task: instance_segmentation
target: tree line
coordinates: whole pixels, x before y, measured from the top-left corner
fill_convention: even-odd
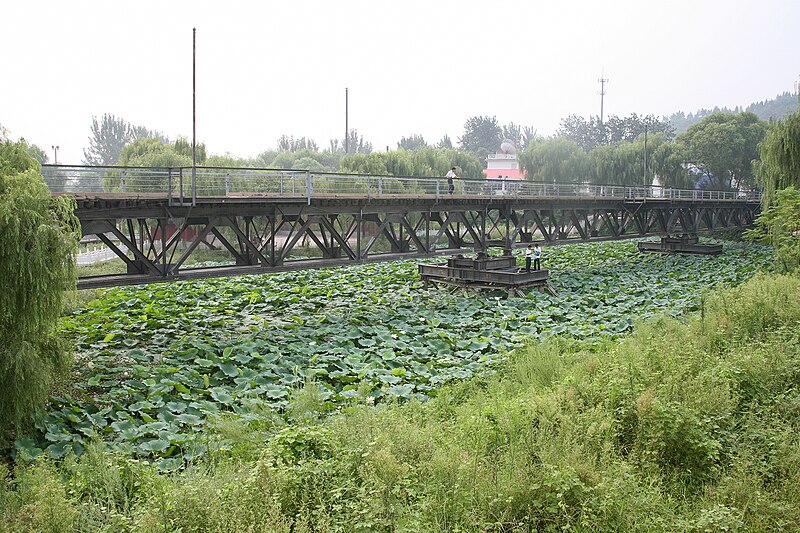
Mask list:
[[[768,125],[753,113],[730,113],[716,112],[693,125],[685,132],[674,138],[674,129],[668,121],[649,116],[610,117],[602,124],[597,117],[584,118],[572,116],[563,120],[556,136],[531,143],[519,157],[529,179],[549,181],[651,186],[655,183],[670,187],[726,190],[733,188],[751,188],[756,185],[754,169],[759,157],[758,147],[764,138]]]
[[[204,144],[197,145],[197,164],[205,166],[296,169],[324,172],[432,176],[443,176],[451,166],[456,166],[461,177],[482,178],[488,155],[499,151],[503,141],[511,141],[519,151],[519,160],[529,180],[632,185],[660,184],[668,187],[723,189],[754,187],[759,144],[764,139],[768,124],[750,112],[731,113],[717,112],[705,117],[677,136],[670,120],[649,115],[611,116],[601,122],[597,116],[584,117],[572,115],[563,119],[555,135],[546,138],[539,136],[533,127],[499,123],[494,116],[474,116],[467,119],[455,146],[447,135],[435,143],[429,143],[419,134],[403,135],[395,149],[379,152],[355,129],[349,130],[347,139],[334,139],[323,149],[311,138],[282,135],[274,146],[249,159],[227,155],[208,155]],[[94,118],[91,127],[90,146],[84,152],[86,164],[140,166],[192,166],[191,143],[182,137],[172,142],[162,134],[134,125],[112,115],[105,115],[100,119]]]
[[[675,129],[676,133],[683,133],[692,125],[715,112],[735,113],[748,112],[755,113],[762,121],[779,120],[791,114],[798,109],[798,94],[786,91],[771,99],[752,103],[745,107],[737,106],[732,109],[725,107],[716,107],[712,109],[700,109],[692,113],[676,112],[669,116],[668,120]]]

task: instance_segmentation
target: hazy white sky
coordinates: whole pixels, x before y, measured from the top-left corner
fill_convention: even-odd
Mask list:
[[[28,0],[5,3],[0,11],[0,37],[3,47],[0,74],[0,123],[12,133],[46,149],[52,162],[52,145],[60,145],[59,163],[80,163],[88,143],[92,117],[110,113],[173,138],[192,135],[192,28],[197,27],[197,134],[210,153],[252,157],[274,145],[281,134],[310,137],[323,148],[344,134],[344,93],[349,88],[349,123],[377,149],[394,148],[401,137],[420,133],[431,144],[448,134],[455,144],[468,116],[495,115],[499,122],[533,126],[540,134],[551,135],[565,116],[600,114],[599,77],[606,77],[605,115],[668,114],[718,106],[746,105],[793,89],[800,73],[800,0],[555,1],[521,0],[490,2],[423,0],[163,1],[140,0],[136,2]]]

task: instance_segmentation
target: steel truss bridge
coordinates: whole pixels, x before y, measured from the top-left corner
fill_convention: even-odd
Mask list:
[[[750,227],[760,208],[760,194],[756,191],[745,192],[488,180],[456,180],[454,193],[449,194],[445,179],[320,173],[292,170],[213,168],[154,168],[65,166],[45,165],[42,172],[53,194],[74,195],[83,236],[101,241],[125,263],[125,274],[79,278],[79,288],[258,273],[400,259],[419,258],[498,246],[510,249],[538,240],[549,244],[685,234]],[[214,249],[224,260],[208,267],[192,261],[198,249]]]

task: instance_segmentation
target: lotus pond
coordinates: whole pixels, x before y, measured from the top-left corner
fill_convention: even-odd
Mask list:
[[[52,398],[48,412],[36,420],[37,433],[17,440],[15,450],[32,456],[43,451],[57,459],[71,450],[80,455],[86,443],[97,438],[112,442],[125,452],[158,459],[162,468],[169,471],[201,454],[212,444],[203,427],[220,413],[246,421],[259,419],[266,410],[285,411],[294,392],[311,382],[329,410],[350,402],[421,398],[434,394],[443,383],[495,370],[511,350],[529,340],[557,334],[581,340],[589,347],[629,332],[635,320],[662,313],[676,316],[699,310],[704,293],[717,286],[739,284],[773,260],[771,248],[726,242],[724,253],[716,257],[639,254],[634,241],[567,245],[545,249],[543,266],[550,269],[550,282],[558,296],[532,292],[522,299],[451,292],[436,288],[424,289],[416,274],[416,262],[397,262],[328,269],[111,289],[62,321],[60,330],[76,347],[76,362],[68,392]]]

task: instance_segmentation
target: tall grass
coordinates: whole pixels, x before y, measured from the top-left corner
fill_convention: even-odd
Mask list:
[[[0,530],[19,531],[741,531],[800,529],[800,277],[759,275],[744,286],[707,298],[703,314],[685,323],[662,318],[639,324],[635,333],[625,341],[585,350],[580,344],[558,339],[531,344],[513,355],[503,372],[445,388],[430,402],[369,406],[362,399],[322,422],[326,405],[313,381],[294,393],[290,425],[277,423],[266,414],[249,427],[232,427],[223,420],[208,430],[240,434],[242,446],[212,452],[204,461],[174,475],[158,474],[153,466],[94,447],[79,459],[20,466],[0,484]]]

